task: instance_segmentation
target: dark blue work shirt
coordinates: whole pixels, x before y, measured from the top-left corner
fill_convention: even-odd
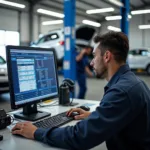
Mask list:
[[[76,62],[76,68],[77,74],[81,73],[81,74],[85,73],[85,67],[88,66],[88,59],[87,55],[84,55],[82,59],[80,61]],[[76,55],[77,56],[79,53],[76,54]]]
[[[123,65],[118,71],[111,79],[105,88],[105,92],[100,104],[96,109],[88,118],[79,122],[74,126],[70,126],[61,128],[41,129],[37,129],[34,135],[35,139],[50,144],[50,145],[66,149],[70,149],[83,150],[89,149],[106,141],[107,146],[108,150],[150,150],[150,91],[144,82],[134,75],[134,73],[130,71],[128,65]]]

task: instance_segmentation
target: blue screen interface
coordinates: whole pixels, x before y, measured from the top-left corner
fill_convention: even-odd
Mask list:
[[[11,63],[11,67],[13,88],[15,99],[15,105],[18,105],[27,103],[39,100],[53,96],[57,96],[58,94],[58,89],[56,73],[55,66],[54,54],[52,51],[48,51],[22,50],[17,50],[11,49],[13,50],[10,50]]]

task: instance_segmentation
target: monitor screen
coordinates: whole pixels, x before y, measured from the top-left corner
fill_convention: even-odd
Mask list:
[[[18,49],[19,48],[16,49],[12,47],[13,48],[9,48],[9,67],[10,75],[9,73],[11,85],[12,99],[13,107],[17,107],[24,105],[28,103],[32,103],[43,100],[44,99],[48,99],[54,97],[58,97],[58,85],[56,69],[54,54],[54,52],[50,50],[42,50],[34,48],[22,49],[24,48]]]

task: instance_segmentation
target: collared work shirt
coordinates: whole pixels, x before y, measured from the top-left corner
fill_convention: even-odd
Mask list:
[[[107,146],[108,150],[150,150],[150,91],[144,82],[134,75],[134,73],[130,71],[128,65],[123,65],[115,74],[108,83],[105,88],[105,92],[100,104],[96,109],[89,117],[79,122],[74,126],[62,127],[64,128],[37,129],[34,135],[35,139],[50,144],[50,145],[66,149],[86,150],[98,145],[105,141]]]

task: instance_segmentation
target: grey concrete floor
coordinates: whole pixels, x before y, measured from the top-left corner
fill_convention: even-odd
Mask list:
[[[86,99],[91,100],[95,100],[100,101],[102,99],[104,91],[104,87],[107,83],[107,81],[103,79],[88,78],[87,82],[88,90],[86,95]],[[11,110],[10,108],[10,104],[9,100],[10,98],[9,93],[4,93],[6,94],[1,94],[0,97],[0,108],[2,108],[6,110],[6,111],[10,111]],[[148,86],[150,89],[150,76],[148,76],[144,74],[138,74],[138,78],[139,76]],[[106,147],[104,142],[101,146],[100,150],[106,150]],[[63,79],[63,76],[59,76],[59,83],[61,83]],[[78,86],[76,83],[76,94],[78,91]],[[100,148],[96,148],[93,150],[97,150]]]

